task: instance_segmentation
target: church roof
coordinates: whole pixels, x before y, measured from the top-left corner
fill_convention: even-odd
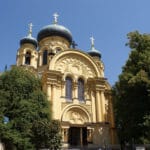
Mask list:
[[[27,36],[23,38],[20,40],[20,45],[22,45],[28,43],[33,44],[36,48],[37,46],[37,40],[36,39],[32,37]]]
[[[72,35],[70,31],[70,30],[65,27],[61,25],[55,24],[50,24],[52,25],[48,25],[44,27],[40,30],[38,34],[37,39],[39,41],[46,37],[51,36],[60,36],[68,40],[70,44],[71,42],[72,44]]]
[[[94,38],[93,37],[89,38],[91,39],[91,48],[87,53],[92,56],[94,57],[95,56],[99,57],[100,59],[101,57],[101,53],[99,52],[100,51],[96,49],[94,45]]]
[[[96,51],[95,47],[92,47],[88,52],[89,55],[93,56],[97,56],[101,58],[101,54],[97,49]]]
[[[72,35],[70,31],[70,30],[65,27],[61,25],[58,25],[58,21],[56,20],[58,20],[58,16],[60,16],[56,13],[52,16],[54,16],[54,23],[46,26],[41,29],[38,34],[37,37],[38,42],[44,38],[50,36],[59,36],[64,38],[68,40],[70,44],[71,42],[72,44]]]
[[[20,40],[20,45],[22,45],[28,43],[33,44],[36,48],[37,46],[37,40],[33,37],[32,36],[32,26],[33,26],[31,22],[29,25],[29,31],[28,35]]]

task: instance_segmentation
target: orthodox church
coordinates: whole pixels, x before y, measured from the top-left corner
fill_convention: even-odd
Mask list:
[[[62,142],[65,145],[84,145],[93,144],[97,145],[110,144],[114,144],[116,141],[116,137],[112,101],[111,92],[111,88],[104,75],[104,65],[101,59],[101,53],[95,48],[93,36],[91,39],[91,47],[87,52],[77,49],[71,33],[69,29],[63,26],[58,24],[58,15],[54,13],[54,21],[52,24],[45,26],[39,31],[37,35],[37,39],[32,37],[32,23],[29,27],[29,32],[27,36],[20,40],[20,46],[18,50],[17,55],[16,65],[25,67],[31,70],[41,77],[43,86],[43,90],[47,93],[47,98],[52,104],[52,118],[61,122],[61,126]]]

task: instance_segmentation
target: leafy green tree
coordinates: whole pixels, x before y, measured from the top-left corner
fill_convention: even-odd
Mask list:
[[[50,147],[49,142],[53,140],[54,137],[49,138],[53,131],[50,125],[52,124],[50,106],[49,102],[47,100],[46,95],[42,91],[41,81],[32,73],[29,71],[19,67],[15,67],[9,71],[4,72],[0,77],[0,139],[5,145],[7,150],[25,150],[36,149],[47,146]],[[4,117],[9,117],[9,123],[4,123]],[[59,124],[57,124],[58,130],[54,132],[59,136]],[[42,142],[41,138],[43,138],[43,132],[47,133]],[[41,122],[40,128],[36,128],[39,122]],[[60,146],[60,140],[58,140],[57,146]],[[35,134],[39,131],[38,135]],[[43,145],[43,141],[45,142]]]
[[[144,120],[145,120],[143,124],[145,128],[145,132],[146,130],[145,135],[142,136],[141,139],[143,142],[143,143],[148,144],[150,143],[150,115],[146,115]],[[145,139],[145,137],[146,137],[146,138]]]
[[[61,137],[58,131],[60,131],[60,122],[56,121],[53,120],[51,123],[44,121],[46,122],[42,122],[40,121],[34,122],[33,129],[34,136],[33,140],[35,144],[36,142],[36,148],[40,147],[43,148],[47,147],[54,150],[56,149],[60,149],[61,143]]]
[[[120,74],[119,79],[116,83],[113,89],[114,97],[115,115],[116,119],[116,123],[118,131],[118,134],[121,142],[126,142],[124,141],[131,143],[144,143],[146,141],[150,142],[150,139],[147,134],[147,130],[149,130],[150,132],[150,123],[148,123],[150,115],[150,93],[149,95],[150,89],[150,35],[146,34],[141,34],[137,31],[128,34],[129,43],[128,41],[127,45],[131,48],[131,52],[127,61],[125,65],[122,69],[122,73]]]

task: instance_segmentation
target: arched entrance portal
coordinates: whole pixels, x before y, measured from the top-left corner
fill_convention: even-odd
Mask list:
[[[85,109],[78,106],[74,106],[74,107],[69,108],[65,110],[62,116],[62,123],[64,123],[63,129],[65,132],[64,137],[64,141],[70,145],[74,146],[81,145],[87,145],[88,133],[87,126],[86,124],[90,122],[90,118],[88,113]]]

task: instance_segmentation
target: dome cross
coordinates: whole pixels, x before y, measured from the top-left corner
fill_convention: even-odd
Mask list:
[[[57,24],[58,23],[58,19],[59,15],[56,13],[53,14],[54,20],[54,24]]]
[[[91,44],[93,47],[94,45],[94,40],[95,40],[93,36],[91,38],[90,36]]]
[[[32,36],[32,30],[33,24],[31,23],[27,26],[29,26],[29,29],[28,36]]]
[[[90,36],[91,44],[91,48],[88,52],[88,55],[89,53],[92,57],[96,57],[101,58],[101,53],[95,48],[94,41],[95,40],[93,36],[91,38]]]

